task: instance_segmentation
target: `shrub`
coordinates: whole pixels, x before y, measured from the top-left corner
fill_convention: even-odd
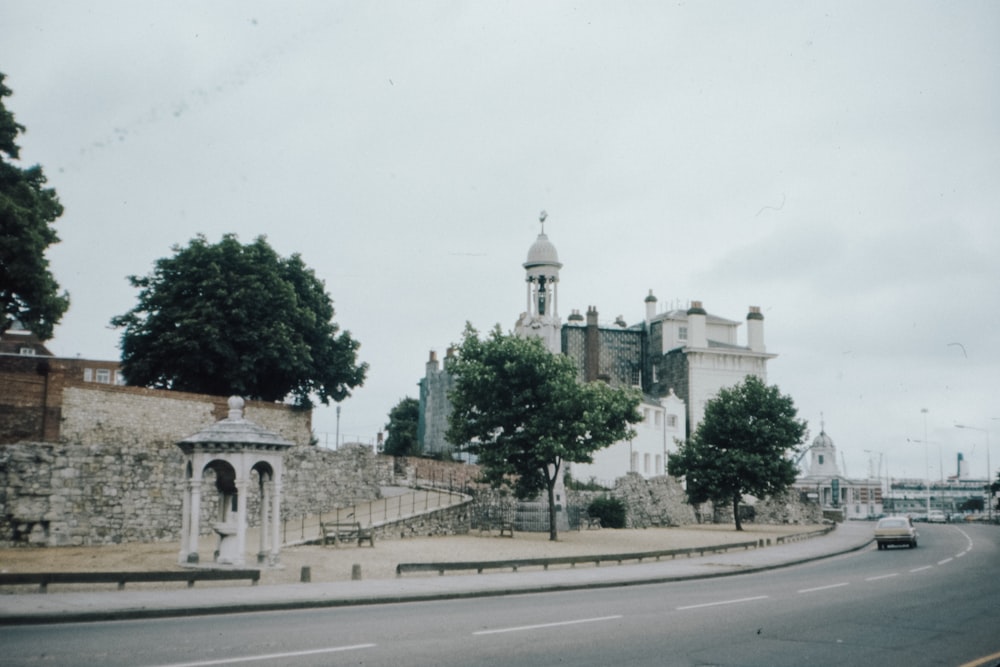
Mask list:
[[[606,496],[594,498],[588,506],[588,513],[591,518],[600,518],[602,527],[611,528],[624,528],[626,523],[626,506],[622,500],[614,497]]]

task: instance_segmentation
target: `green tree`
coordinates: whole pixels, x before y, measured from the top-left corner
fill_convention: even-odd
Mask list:
[[[409,397],[400,400],[389,412],[389,421],[386,425],[387,436],[384,446],[384,453],[395,456],[406,456],[418,453],[418,441],[417,437],[419,416],[419,400]]]
[[[717,504],[732,503],[736,531],[742,530],[739,505],[744,495],[750,494],[761,498],[782,492],[794,482],[796,475],[795,463],[790,456],[805,439],[807,432],[807,422],[797,419],[797,412],[791,397],[781,395],[777,387],[767,386],[757,376],[748,376],[743,382],[733,387],[720,390],[717,396],[706,404],[703,420],[689,440],[681,444],[677,453],[668,455],[669,471],[673,476],[685,478],[687,495],[692,503],[697,504],[710,500]]]
[[[45,254],[48,246],[60,241],[51,224],[64,213],[54,189],[44,187],[46,180],[41,167],[37,165],[22,169],[10,161],[19,159],[20,148],[16,142],[17,135],[25,130],[7,109],[2,99],[12,94],[4,84],[5,75],[0,72],[0,310],[0,332],[7,331],[16,319],[43,341],[52,338],[53,330],[69,306],[69,295],[64,291],[59,294],[59,286],[49,269],[49,264]]]
[[[282,259],[262,237],[242,246],[234,235],[225,235],[218,244],[209,244],[202,235],[192,240],[187,247],[174,246],[175,256],[157,260],[152,273],[143,277],[129,276],[130,283],[140,290],[137,307],[111,321],[113,326],[124,329],[121,337],[122,367],[129,384],[217,395],[235,394],[266,401],[279,401],[291,396],[298,407],[311,408],[313,394],[324,404],[345,399],[352,388],[362,386],[369,365],[356,363],[359,343],[333,323],[334,310],[324,285],[296,254]]]
[[[447,439],[477,456],[485,478],[493,487],[512,486],[517,497],[525,499],[547,491],[551,540],[557,540],[554,489],[563,463],[590,463],[594,452],[635,435],[630,425],[641,421],[637,408],[641,397],[634,390],[614,389],[601,382],[579,383],[575,363],[564,355],[550,353],[539,339],[502,334],[498,326],[482,341],[472,325],[467,325],[457,354],[446,361],[446,368],[456,382],[449,396],[452,404]]]

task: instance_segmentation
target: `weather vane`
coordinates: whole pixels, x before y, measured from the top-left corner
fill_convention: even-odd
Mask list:
[[[544,234],[544,223],[547,217],[547,212],[544,210],[542,210],[539,215],[539,220],[541,224],[541,233]]]

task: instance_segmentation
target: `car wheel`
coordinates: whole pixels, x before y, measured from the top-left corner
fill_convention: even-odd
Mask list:
[[[917,546],[917,542],[916,540],[912,540],[910,544],[910,548],[916,548]]]

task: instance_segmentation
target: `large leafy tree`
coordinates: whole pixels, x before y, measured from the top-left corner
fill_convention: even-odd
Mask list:
[[[668,456],[670,474],[685,478],[687,495],[691,502],[697,504],[710,500],[717,504],[732,503],[736,530],[742,530],[738,507],[744,495],[763,497],[782,492],[794,482],[797,473],[792,455],[807,436],[807,423],[797,418],[797,411],[791,398],[781,394],[776,386],[768,386],[757,376],[749,376],[738,385],[720,390],[717,396],[706,404],[703,420],[689,440],[681,444],[677,453]]]
[[[345,399],[353,388],[363,385],[368,365],[356,363],[359,343],[333,323],[334,309],[323,284],[296,254],[282,259],[261,236],[251,243],[243,246],[234,235],[226,235],[215,245],[199,235],[185,247],[174,246],[175,256],[158,260],[151,275],[128,277],[131,284],[140,290],[137,306],[127,313],[112,319],[113,326],[124,329],[121,337],[122,367],[129,384],[219,395],[236,394],[260,400],[277,401],[291,396],[299,407],[311,407],[314,394],[324,404]]]
[[[0,72],[0,310],[0,332],[6,331],[17,320],[44,342],[52,337],[53,329],[69,306],[68,293],[61,291],[50,270],[45,253],[49,245],[60,241],[51,224],[64,212],[54,189],[44,187],[46,179],[40,166],[21,168],[10,161],[19,159],[20,148],[16,142],[17,135],[25,130],[7,109],[2,99],[12,94],[4,84],[5,75]]]
[[[387,436],[384,446],[384,453],[395,456],[408,456],[418,452],[418,442],[419,400],[409,397],[400,400],[389,412],[389,422],[386,426]]]
[[[447,439],[477,456],[486,480],[495,487],[512,486],[518,498],[528,498],[545,491],[548,497],[551,540],[557,540],[554,489],[563,463],[591,463],[593,453],[618,441],[635,436],[631,425],[642,420],[637,408],[641,397],[634,390],[614,389],[601,382],[579,383],[575,363],[566,356],[549,352],[539,339],[502,334],[498,326],[483,340],[472,326],[467,324],[459,351],[446,362],[446,368],[456,382],[449,396],[452,404]]]

